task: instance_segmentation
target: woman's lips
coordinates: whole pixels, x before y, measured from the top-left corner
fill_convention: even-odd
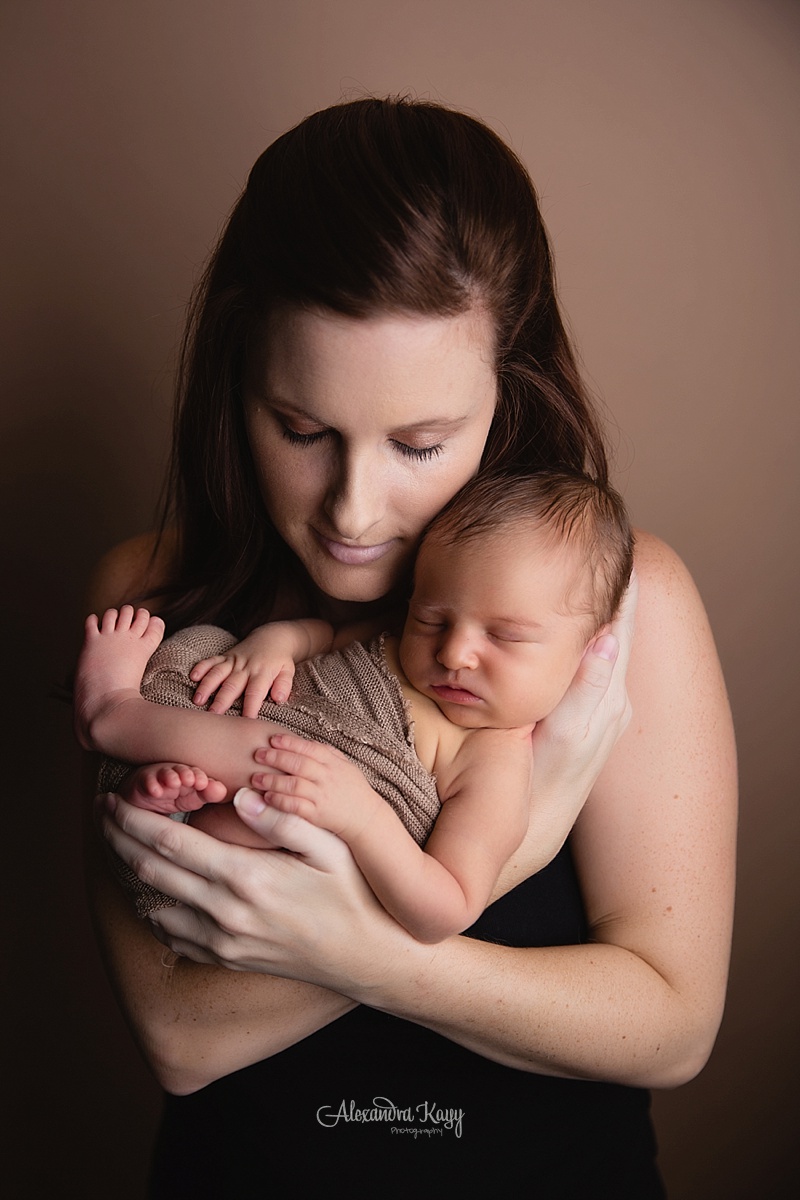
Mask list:
[[[394,544],[394,539],[380,544],[366,546],[358,545],[351,545],[330,539],[315,531],[317,539],[330,556],[338,562],[345,565],[368,565],[378,560],[390,551]]]
[[[463,704],[479,703],[481,698],[465,689],[444,685],[431,685],[432,690],[439,698],[452,703]]]

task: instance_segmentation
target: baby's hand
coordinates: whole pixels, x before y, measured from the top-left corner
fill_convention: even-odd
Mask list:
[[[263,792],[266,803],[287,813],[294,813],[318,826],[329,830],[351,844],[364,833],[376,810],[385,806],[385,802],[370,786],[360,769],[335,748],[287,733],[270,736],[269,747],[255,751],[255,760],[273,770],[255,773],[251,779],[251,786]]]
[[[272,627],[264,627],[234,646],[225,654],[202,660],[190,671],[190,678],[199,685],[192,700],[196,704],[203,707],[212,695],[216,694],[208,710],[215,713],[225,713],[236,699],[243,695],[243,716],[257,719],[261,706],[269,695],[276,704],[285,702],[290,694],[295,671],[295,660],[282,644],[280,634],[271,634]]]
[[[215,804],[225,800],[228,791],[221,781],[208,777],[203,769],[179,764],[160,763],[140,767],[131,774],[118,789],[118,794],[134,806],[163,814],[183,813],[195,811],[210,803]]]

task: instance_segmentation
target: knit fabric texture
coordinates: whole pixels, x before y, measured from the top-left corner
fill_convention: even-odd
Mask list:
[[[365,645],[357,641],[339,651],[316,657],[297,666],[290,700],[281,706],[267,700],[258,715],[306,738],[335,747],[360,767],[371,787],[389,803],[416,842],[423,846],[441,809],[435,778],[423,767],[414,750],[413,721],[396,676],[388,669],[382,636]],[[208,625],[185,628],[163,643],[149,661],[141,686],[142,696],[161,705],[193,709],[192,696],[196,688],[188,673],[198,660],[226,653],[237,639],[223,629]],[[143,917],[159,908],[178,903],[139,879],[127,864],[112,853],[113,866],[120,881],[133,898],[138,914]],[[115,792],[131,769],[130,765],[109,759],[102,760],[97,789],[102,792]],[[230,709],[231,716],[241,716],[241,700]]]

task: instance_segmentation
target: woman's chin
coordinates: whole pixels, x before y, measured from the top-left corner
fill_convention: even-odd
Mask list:
[[[365,567],[347,567],[336,564],[334,569],[308,571],[312,582],[323,606],[353,606],[358,607],[384,605],[386,601],[398,588],[403,578],[402,571],[390,570],[378,563]]]

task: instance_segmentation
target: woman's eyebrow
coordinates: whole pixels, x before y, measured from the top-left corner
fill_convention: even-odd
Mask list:
[[[317,419],[314,415],[295,402],[282,397],[269,390],[265,387],[260,387],[251,389],[259,398],[271,406],[279,408],[284,411],[292,413],[299,416],[304,416],[310,419]]]
[[[395,433],[412,433],[421,430],[440,430],[444,431],[458,428],[469,420],[466,415],[455,417],[436,417],[400,426],[395,429]]]
[[[446,432],[458,429],[468,421],[468,415],[460,415],[456,417],[433,417],[395,427],[392,432],[396,434],[411,434],[421,430],[433,432]],[[296,402],[282,397],[263,387],[253,389],[258,398],[270,406],[279,409],[283,412],[321,424],[321,419],[318,414],[308,410]]]

